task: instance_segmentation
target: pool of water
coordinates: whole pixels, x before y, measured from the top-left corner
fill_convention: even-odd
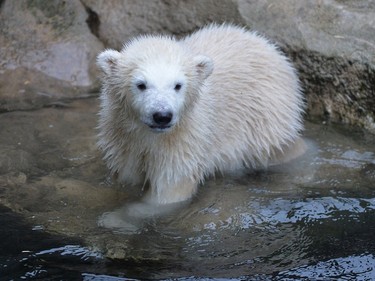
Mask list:
[[[213,279],[248,280],[374,280],[375,274],[375,136],[351,128],[307,122],[304,135],[309,147],[306,155],[287,164],[273,167],[265,171],[250,171],[246,174],[208,179],[194,199],[161,215],[142,218],[130,218],[127,209],[140,199],[141,189],[124,187],[111,181],[95,145],[95,130],[98,105],[96,99],[86,99],[33,111],[12,112],[0,114],[0,280],[106,280],[155,279],[205,280]],[[101,217],[108,212],[117,215],[128,227],[106,228],[98,226]]]

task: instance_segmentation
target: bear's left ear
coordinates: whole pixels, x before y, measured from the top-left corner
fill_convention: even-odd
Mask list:
[[[201,76],[203,80],[207,78],[213,72],[214,64],[211,58],[208,57],[203,55],[199,55],[195,57],[194,57],[193,61],[194,61],[198,74]]]
[[[99,54],[97,58],[97,64],[102,70],[105,74],[110,75],[112,72],[114,68],[118,63],[119,60],[121,56],[121,53],[117,51],[109,49],[108,49]]]

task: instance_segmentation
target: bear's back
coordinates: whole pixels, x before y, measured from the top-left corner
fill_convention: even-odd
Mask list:
[[[294,141],[302,129],[302,115],[304,106],[297,75],[289,60],[280,52],[276,46],[258,34],[239,27],[228,25],[211,25],[192,34],[181,41],[193,53],[209,56],[213,61],[213,73],[207,78],[205,91],[201,96],[199,108],[208,111],[218,119],[212,118],[212,127],[221,129],[212,130],[216,135],[217,145],[222,151],[228,151],[228,146],[237,147],[238,155],[251,150],[262,163],[263,153],[267,156],[275,149]]]
[[[181,41],[192,52],[196,54],[206,55],[213,60],[214,68],[212,75],[207,79],[207,83],[213,85],[215,89],[218,88],[222,90],[218,92],[225,94],[230,92],[232,97],[240,94],[243,99],[243,94],[250,97],[263,99],[266,103],[271,102],[271,104],[279,98],[288,99],[299,107],[301,106],[302,96],[299,90],[298,78],[293,67],[285,56],[280,52],[276,46],[263,37],[254,32],[248,31],[246,29],[229,25],[211,25],[196,32]],[[264,91],[269,91],[271,95],[263,95]],[[258,97],[259,93],[262,97]],[[277,94],[276,96],[271,93]]]
[[[203,54],[213,59],[216,72],[221,71],[228,71],[233,70],[237,72],[248,72],[255,68],[258,70],[262,68],[268,68],[277,63],[283,63],[284,58],[280,56],[279,52],[276,47],[267,40],[256,33],[239,27],[228,25],[211,25],[196,32],[181,41],[185,44],[190,51],[197,54]]]

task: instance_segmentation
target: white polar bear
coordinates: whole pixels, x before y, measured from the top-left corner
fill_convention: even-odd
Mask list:
[[[187,200],[195,194],[198,185],[207,176],[219,172],[231,171],[245,167],[265,166],[283,156],[284,151],[293,151],[296,143],[300,143],[299,133],[302,129],[303,100],[295,70],[286,57],[272,44],[264,38],[243,28],[227,25],[210,25],[181,40],[166,36],[141,36],[127,43],[121,51],[107,50],[98,55],[98,64],[103,71],[100,115],[99,122],[99,147],[104,151],[104,158],[113,174],[122,182],[138,185],[149,184],[148,200],[162,205]]]

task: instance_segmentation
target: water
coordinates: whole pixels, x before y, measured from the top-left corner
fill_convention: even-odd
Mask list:
[[[110,180],[95,145],[95,133],[97,102],[93,98],[33,111],[2,113],[0,119],[0,280],[98,280],[161,279],[199,280],[219,279],[244,280],[374,280],[375,274],[375,136],[349,128],[307,123],[305,135],[310,148],[305,156],[286,165],[278,166],[266,171],[250,171],[245,175],[234,175],[207,180],[193,200],[172,209],[162,216],[150,216],[145,219],[129,219],[126,210],[137,202],[141,190],[124,188]],[[130,229],[109,229],[97,226],[99,218],[106,212],[112,212],[131,225]]]

